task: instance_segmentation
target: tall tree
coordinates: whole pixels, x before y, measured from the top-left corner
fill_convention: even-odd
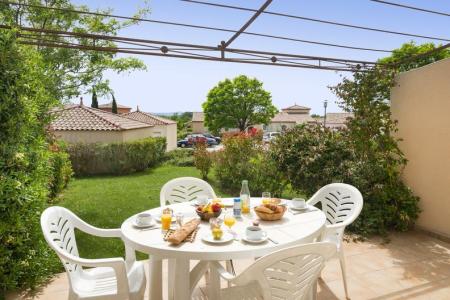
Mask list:
[[[205,125],[213,132],[218,132],[222,129],[237,128],[241,131],[245,131],[248,127],[259,124],[267,124],[277,111],[276,107],[272,103],[271,94],[263,89],[263,83],[254,78],[250,78],[244,75],[241,75],[231,80],[226,79],[210,90],[207,96],[207,101],[202,104],[205,117]]]
[[[90,91],[90,87],[95,86],[98,94],[103,95],[110,91],[108,80],[103,77],[104,72],[108,70],[120,73],[136,70],[145,70],[146,66],[141,60],[129,57],[116,58],[116,54],[108,52],[86,51],[64,48],[53,48],[41,46],[35,47],[43,57],[43,61],[47,66],[50,74],[54,77],[52,81],[56,81],[57,85],[48,85],[48,89],[61,100],[67,100]],[[37,29],[46,29],[97,34],[112,36],[116,36],[120,30],[138,22],[134,20],[121,22],[116,19],[98,15],[89,15],[66,10],[74,10],[89,12],[88,6],[72,4],[70,0],[24,0],[19,3],[57,8],[57,10],[39,8],[0,3],[0,20],[3,25],[31,27]],[[88,46],[111,47],[117,47],[114,42],[97,40],[78,37],[64,37],[49,33],[33,32],[34,41],[44,40],[57,41],[63,43],[78,43]],[[134,16],[138,18],[148,15],[149,9],[146,2],[144,8],[138,10]],[[112,14],[112,9],[97,9],[93,12],[101,14]],[[23,35],[30,34],[24,30]]]
[[[91,107],[93,108],[97,108],[98,110],[98,104],[97,95],[95,89],[96,88],[92,88],[92,98]]]
[[[114,94],[110,94],[112,95],[112,113],[117,114],[118,114],[118,111],[116,99],[115,100]]]

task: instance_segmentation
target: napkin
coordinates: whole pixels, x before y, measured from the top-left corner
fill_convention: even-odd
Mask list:
[[[193,220],[186,222],[182,227],[178,229],[173,233],[170,236],[167,240],[169,242],[173,244],[177,245],[184,241],[188,235],[196,229],[200,223],[200,219],[193,219]]]

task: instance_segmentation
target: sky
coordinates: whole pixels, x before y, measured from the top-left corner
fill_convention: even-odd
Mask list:
[[[157,113],[188,111],[201,111],[201,104],[206,100],[207,92],[222,80],[244,74],[262,81],[265,89],[271,93],[274,105],[280,109],[295,104],[311,107],[311,113],[323,114],[323,100],[328,100],[328,112],[337,112],[341,110],[336,103],[336,97],[328,88],[342,81],[343,76],[352,76],[347,72],[341,72],[220,62],[214,62],[147,56],[137,56],[147,65],[148,71],[136,71],[126,74],[105,73],[105,78],[109,79],[117,101],[134,109],[139,105],[140,110]],[[358,25],[418,34],[450,38],[450,18],[443,16],[410,10],[381,4],[367,0],[274,0],[267,10]],[[262,14],[248,29],[248,31],[311,40],[371,48],[394,49],[412,40],[419,44],[427,42],[439,43],[439,41],[346,28]],[[149,4],[152,13],[146,18],[200,25],[238,29],[251,17],[252,13],[183,2],[178,0],[152,0]],[[237,48],[352,59],[374,61],[389,54],[387,53],[344,49],[241,35],[233,42],[232,47]],[[141,23],[122,30],[118,35],[139,38],[216,46],[223,40],[227,40],[233,33],[209,31],[148,23]],[[131,16],[135,13],[137,8],[143,5],[143,1],[131,0],[74,0],[74,4],[84,4],[93,9],[100,8],[111,8],[115,14]],[[450,13],[450,0],[425,1],[421,0],[391,0],[393,2]],[[209,0],[207,1],[257,9],[263,4],[263,0]],[[103,104],[112,100],[102,96],[98,101]],[[84,95],[84,99],[90,99],[91,95]]]

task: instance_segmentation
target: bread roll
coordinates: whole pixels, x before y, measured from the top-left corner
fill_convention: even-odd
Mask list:
[[[184,241],[188,235],[192,233],[198,226],[200,224],[200,220],[198,219],[194,219],[190,221],[185,223],[182,227],[178,229],[168,237],[167,241],[175,245],[177,245]]]
[[[270,214],[275,213],[272,210],[265,206],[259,206],[254,209],[257,210],[259,212],[261,212]]]

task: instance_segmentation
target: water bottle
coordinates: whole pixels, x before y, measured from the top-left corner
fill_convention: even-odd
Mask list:
[[[247,180],[243,180],[242,182],[242,186],[240,194],[241,204],[241,212],[244,214],[250,213],[250,193]]]
[[[233,214],[235,218],[239,218],[241,215],[241,200],[240,198],[236,198],[234,199],[233,208]]]

